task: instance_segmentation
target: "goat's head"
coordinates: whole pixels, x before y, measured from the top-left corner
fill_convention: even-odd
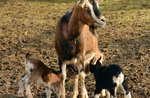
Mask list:
[[[81,21],[86,24],[91,25],[100,26],[104,26],[106,23],[104,16],[103,17],[99,9],[99,5],[97,1],[98,0],[78,0],[77,3],[78,7],[81,7],[79,9],[80,13],[79,11],[79,17],[80,21]]]

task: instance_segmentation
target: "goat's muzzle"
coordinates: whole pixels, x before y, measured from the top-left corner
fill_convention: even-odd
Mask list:
[[[95,20],[94,25],[96,27],[100,27],[98,26],[104,27],[106,24],[106,20],[104,16],[103,15],[101,16]]]

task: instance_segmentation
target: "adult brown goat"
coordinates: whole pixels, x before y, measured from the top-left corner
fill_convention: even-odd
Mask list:
[[[65,98],[65,90],[66,70],[66,65],[73,65],[74,68],[77,72],[74,83],[74,91],[73,98],[77,98],[78,92],[78,81],[79,77],[81,79],[82,87],[81,86],[82,92],[82,98],[88,98],[87,89],[86,91],[85,84],[85,80],[86,72],[85,74],[86,69],[88,69],[85,63],[85,60],[90,60],[94,59],[90,57],[94,56],[95,61],[96,59],[97,61],[100,57],[101,58],[100,62],[102,63],[103,57],[102,53],[100,53],[98,43],[98,39],[94,31],[95,28],[99,26],[104,26],[106,22],[105,23],[105,19],[101,14],[99,10],[99,5],[96,0],[79,0],[74,6],[72,11],[70,12],[68,11],[60,20],[57,25],[55,39],[55,46],[58,57],[58,65],[59,65],[63,75],[63,83],[62,98]],[[86,56],[90,58],[87,58],[85,57],[85,53],[86,54],[92,55],[90,56]]]

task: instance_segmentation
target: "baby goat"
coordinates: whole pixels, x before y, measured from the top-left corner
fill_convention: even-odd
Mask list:
[[[25,76],[20,80],[19,85],[18,95],[23,97],[24,89],[26,90],[26,94],[27,98],[33,98],[30,88],[30,86],[33,82],[38,84],[41,85],[46,86],[46,90],[47,98],[51,98],[51,91],[52,89],[55,94],[56,94],[58,98],[60,98],[61,94],[62,84],[62,75],[58,72],[54,70],[49,68],[41,61],[37,59],[31,58],[30,58],[29,54],[26,54],[25,59],[26,59],[25,62]]]
[[[107,98],[117,98],[116,95],[118,86],[119,88],[119,85],[124,92],[124,97],[127,98],[131,98],[131,94],[130,94],[126,80],[124,79],[124,75],[121,68],[120,69],[119,65],[115,65],[115,64],[107,66],[102,66],[100,62],[98,61],[97,60],[96,65],[90,65],[90,70],[93,74],[94,72],[94,77],[96,82],[95,87],[96,87],[95,92],[94,98],[98,98],[100,97],[100,93],[105,90],[103,90],[104,88],[107,92]]]

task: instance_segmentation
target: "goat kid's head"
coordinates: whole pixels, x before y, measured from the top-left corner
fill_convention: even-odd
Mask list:
[[[98,0],[78,0],[77,2],[77,6],[78,4],[80,8],[79,17],[79,19],[84,23],[88,25],[93,25],[97,27],[98,26],[104,26],[106,23],[104,16],[103,17],[99,9],[99,5],[97,1]]]
[[[96,72],[96,70],[103,67],[103,66],[100,61],[101,60],[97,60],[96,63],[97,64],[92,65],[94,64],[90,63],[90,72],[92,73]]]

